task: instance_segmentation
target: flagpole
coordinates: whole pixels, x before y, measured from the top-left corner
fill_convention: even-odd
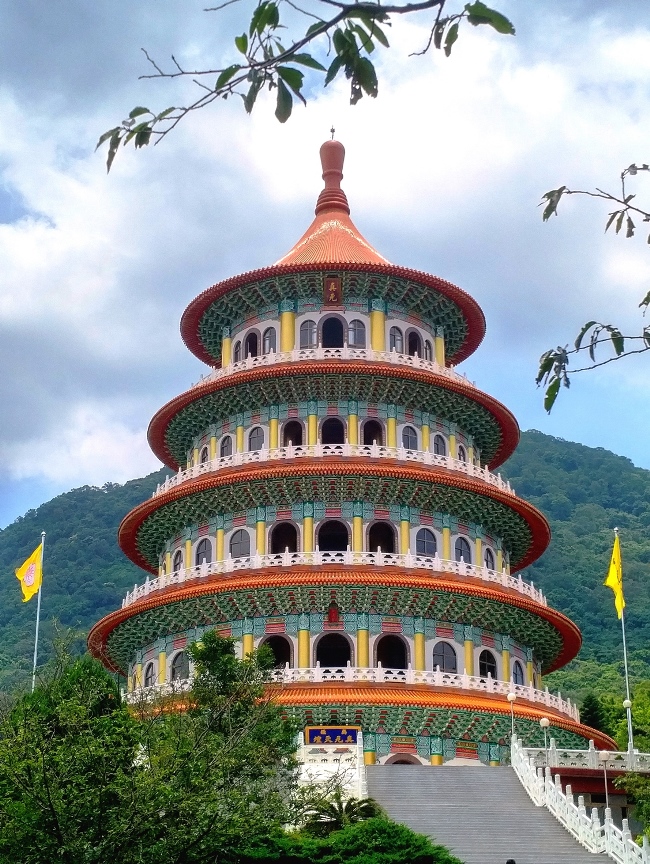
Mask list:
[[[622,636],[624,660],[624,664],[626,691],[626,699],[624,704],[626,708],[628,736],[628,749],[631,753],[633,749],[633,735],[632,726],[631,703],[629,679],[626,640],[624,618],[625,618],[623,609],[621,615]]]
[[[39,627],[40,623],[41,594],[42,588],[43,561],[44,555],[44,549],[46,532],[41,532],[41,583],[39,587],[37,599],[37,609],[36,622],[35,641],[33,661],[33,671],[31,692],[33,693],[35,688],[36,672],[38,652]]]

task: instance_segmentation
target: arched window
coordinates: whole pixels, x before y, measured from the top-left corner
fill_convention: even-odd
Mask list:
[[[173,564],[172,566],[173,572],[178,572],[182,568],[183,562],[183,552],[179,549],[174,553],[173,560]]]
[[[417,432],[412,426],[405,426],[402,431],[402,443],[403,447],[409,450],[417,450],[418,443]]]
[[[366,420],[363,426],[363,442],[364,446],[369,446],[376,444],[379,446],[383,446],[383,428],[381,423],[376,420],[372,419],[370,420]]]
[[[429,340],[425,340],[424,347],[424,356],[425,360],[432,361],[433,359],[433,353],[432,344]]]
[[[155,672],[153,663],[148,663],[145,669],[144,678],[144,687],[152,687],[155,683]]]
[[[200,464],[204,464],[208,462],[209,460],[209,451],[208,447],[204,447],[201,449],[200,456]]]
[[[233,363],[237,363],[241,361],[241,341],[238,340],[234,345],[233,354]]]
[[[467,564],[471,564],[471,549],[468,541],[463,537],[458,537],[455,543],[454,552],[455,550],[455,561],[462,561]]]
[[[368,534],[368,551],[373,552],[377,552],[380,548],[383,553],[391,554],[395,552],[395,532],[393,526],[387,522],[376,522],[370,528]]]
[[[325,348],[334,348],[343,347],[344,343],[344,330],[342,321],[338,318],[334,317],[329,317],[324,320],[322,326],[322,346]]]
[[[283,446],[302,446],[303,440],[303,428],[300,422],[293,420],[286,423],[283,428]]]
[[[349,641],[342,635],[337,633],[330,633],[321,637],[317,643],[316,652],[316,661],[322,667],[330,668],[335,667],[345,667],[351,659],[351,649]]]
[[[434,437],[434,443],[433,451],[435,455],[446,456],[447,449],[446,446],[446,442],[443,436],[437,433]]]
[[[262,340],[263,346],[263,354],[268,354],[276,351],[276,333],[275,328],[266,328],[263,334]]]
[[[299,331],[299,340],[300,348],[315,348],[317,345],[317,333],[316,322],[312,320],[306,320],[301,323]]]
[[[291,645],[288,639],[280,635],[273,635],[264,640],[262,645],[268,647],[273,653],[275,661],[275,668],[284,668],[287,664],[291,665]]]
[[[487,569],[491,570],[495,570],[495,557],[493,551],[489,548],[485,548],[484,553],[484,565]]]
[[[238,558],[250,556],[250,537],[247,531],[238,528],[232,535],[230,539],[230,553],[232,558]]]
[[[258,451],[262,449],[264,444],[264,430],[260,427],[254,427],[249,434],[249,452]]]
[[[366,348],[366,331],[365,324],[360,320],[356,319],[349,323],[348,334],[348,346],[354,348]]]
[[[393,634],[388,634],[383,636],[378,640],[376,652],[377,664],[388,669],[406,669],[408,666],[408,660],[407,649],[403,639]]]
[[[318,547],[320,552],[333,552],[346,551],[349,543],[349,536],[348,527],[343,523],[337,520],[328,520],[320,525],[318,532]]]
[[[257,357],[259,352],[258,339],[257,332],[253,331],[248,333],[245,339],[244,346],[244,352],[245,358],[249,357]]]
[[[524,685],[525,681],[523,668],[521,663],[517,660],[513,663],[512,672],[512,680],[515,685]]]
[[[442,672],[457,673],[457,658],[456,653],[452,645],[446,642],[442,641],[434,645],[433,654],[433,670],[439,667]]]
[[[175,655],[172,661],[170,670],[171,674],[171,681],[174,682],[189,679],[189,657],[185,651],[181,651]]]
[[[335,417],[330,417],[323,422],[321,429],[321,442],[324,444],[341,444],[345,443],[345,429],[342,421]]]
[[[457,458],[459,461],[466,462],[467,460],[467,454],[465,449],[463,445],[458,445],[457,450]]]
[[[205,562],[207,564],[211,563],[212,548],[210,540],[204,537],[198,544],[196,548],[195,559],[195,563],[197,566],[202,564]]]
[[[390,328],[389,335],[389,350],[399,353],[403,353],[404,345],[403,334],[400,328],[394,326]]]
[[[489,650],[483,650],[479,656],[479,675],[484,678],[489,675],[493,678],[496,678],[497,672],[497,664],[494,656]]]
[[[233,451],[233,443],[231,435],[227,435],[222,438],[220,445],[220,455],[222,458],[231,456]]]
[[[435,534],[429,528],[420,528],[417,533],[416,538],[416,555],[435,557],[437,550],[437,544]]]
[[[290,521],[275,523],[271,531],[270,542],[270,550],[271,554],[279,554],[284,553],[288,550],[291,554],[298,551],[298,536],[296,528]]]
[[[419,334],[415,331],[411,331],[408,335],[407,352],[409,356],[422,356],[422,341]]]

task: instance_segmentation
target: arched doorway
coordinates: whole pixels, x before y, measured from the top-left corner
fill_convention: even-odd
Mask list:
[[[349,534],[347,526],[342,522],[335,520],[330,520],[320,525],[318,532],[318,547],[320,552],[338,552],[347,550],[349,542]]]
[[[324,444],[336,445],[345,443],[345,429],[342,421],[335,417],[330,417],[323,422],[321,429],[321,442]]]
[[[247,335],[244,344],[244,359],[249,356],[253,357],[257,357],[259,352],[258,339],[257,333],[253,331]]]
[[[408,333],[407,348],[408,355],[412,356],[416,355],[420,357],[422,356],[422,341],[419,335],[415,330]]]
[[[380,548],[383,553],[395,553],[395,534],[393,526],[389,523],[385,522],[376,522],[370,528],[368,534],[368,551],[373,552],[377,552]]]
[[[322,667],[330,668],[335,667],[345,667],[351,659],[351,649],[349,641],[343,636],[337,633],[329,633],[320,638],[316,647],[316,661]]]
[[[303,428],[300,422],[294,420],[286,423],[283,428],[283,447],[294,446],[301,446],[303,442]]]
[[[298,551],[298,537],[296,527],[290,522],[279,522],[272,528],[270,542],[270,550],[271,554],[281,554],[287,551],[293,553]]]
[[[395,754],[387,759],[384,765],[397,765],[420,766],[423,764],[415,757],[409,754],[405,754]]]
[[[291,667],[291,643],[283,636],[277,635],[273,635],[264,640],[262,644],[268,647],[274,655],[276,668],[284,668],[288,663]]]
[[[381,637],[377,642],[376,651],[377,664],[381,664],[382,667],[390,669],[406,669],[408,666],[408,657],[406,644],[399,636],[392,634],[388,634]]]
[[[343,347],[344,343],[344,330],[342,321],[338,318],[330,317],[323,322],[322,329],[322,347],[327,348],[334,348]]]
[[[381,423],[374,419],[372,420],[367,420],[363,426],[363,444],[369,446],[376,444],[379,446],[383,446],[383,428]]]

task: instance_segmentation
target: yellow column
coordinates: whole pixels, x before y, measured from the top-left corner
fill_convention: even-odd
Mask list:
[[[188,569],[192,567],[192,543],[190,538],[185,541],[185,568]]]
[[[449,438],[449,455],[453,458],[457,458],[457,446],[456,437],[455,433],[450,433]]]
[[[475,540],[475,556],[474,563],[479,567],[483,565],[482,550],[482,538],[478,537]]]
[[[314,552],[314,533],[313,516],[305,516],[303,519],[303,552]]]
[[[311,446],[317,444],[318,422],[318,418],[316,414],[308,414],[307,439],[308,437],[307,443]]]
[[[430,757],[430,764],[433,766],[439,766],[443,765],[443,758],[442,754],[432,754]]]
[[[363,521],[361,516],[353,516],[352,523],[352,551],[357,552],[363,552]]]
[[[169,574],[170,572],[171,574],[171,553],[172,552],[168,551],[165,556],[165,573]]]
[[[223,528],[218,528],[216,531],[216,561],[225,561],[224,546],[225,533]]]
[[[277,418],[270,418],[269,423],[269,445],[270,449],[276,449],[279,445],[279,422]]]
[[[142,687],[142,673],[143,667],[142,663],[137,663],[135,673],[135,684],[137,688]]]
[[[298,629],[298,668],[306,668],[310,667],[310,635],[309,630],[303,629]]]
[[[364,765],[372,765],[376,764],[376,753],[373,751],[364,751]]]
[[[348,443],[352,445],[356,445],[359,443],[358,434],[358,416],[355,414],[348,414]]]
[[[408,553],[410,546],[410,524],[408,520],[400,520],[400,553],[404,555]]]
[[[533,684],[534,680],[534,676],[533,661],[527,661],[526,665],[527,683],[529,686]]]
[[[129,693],[133,691],[133,676],[134,675],[130,674],[127,677],[127,692],[130,692]]]
[[[385,311],[373,309],[370,313],[370,326],[371,348],[376,351],[384,352],[386,349],[385,324]]]
[[[266,528],[265,521],[256,521],[256,549],[258,555],[266,555]]]
[[[254,651],[254,638],[253,634],[243,634],[242,645],[242,654],[244,658],[248,655]]]
[[[166,677],[167,673],[166,668],[166,651],[161,651],[163,652],[159,652],[158,659],[158,684],[162,684],[166,683]]]
[[[470,464],[474,464],[475,455],[474,453],[474,449],[473,445],[468,445],[468,461]]]
[[[491,767],[500,767],[500,762],[497,760],[490,760],[489,765]]]
[[[465,670],[468,675],[472,676],[474,673],[474,645],[472,640],[464,640],[464,654]]]
[[[442,366],[445,366],[446,362],[445,355],[445,348],[444,337],[441,335],[436,335],[435,340],[435,358],[437,363]]]
[[[198,466],[199,462],[199,450],[198,448],[194,448],[193,455],[193,464]]]
[[[231,350],[232,340],[230,336],[224,336],[222,342],[222,349],[221,362],[222,368],[229,366],[231,362]]]
[[[442,558],[445,560],[451,560],[451,528],[442,527]]]
[[[428,424],[423,424],[421,428],[422,442],[422,451],[429,451],[430,447],[430,428]]]
[[[397,421],[395,417],[387,417],[387,447],[397,447]]]
[[[425,637],[423,633],[416,633],[414,635],[414,666],[417,671],[425,671]]]
[[[213,460],[216,458],[217,442],[216,436],[211,436],[209,446],[210,459]]]
[[[367,668],[370,666],[369,659],[369,631],[366,629],[359,629],[357,632],[357,665],[362,668]]]
[[[236,428],[236,452],[244,452],[244,429],[243,425],[238,425]]]
[[[496,568],[497,572],[501,572],[503,568],[503,557],[502,550],[497,549],[496,554]]]
[[[508,649],[502,649],[502,664],[503,668],[502,675],[502,680],[507,682],[510,681],[511,674],[510,665],[510,653]]]
[[[280,352],[289,352],[293,350],[295,345],[295,311],[285,311],[280,314]]]

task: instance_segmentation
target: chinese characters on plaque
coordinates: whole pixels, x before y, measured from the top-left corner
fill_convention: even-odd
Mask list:
[[[324,306],[342,306],[342,281],[340,277],[336,276],[326,276],[324,280],[324,297],[323,302]]]
[[[357,744],[357,736],[360,729],[358,726],[352,727],[309,726],[305,728],[305,744]]]

